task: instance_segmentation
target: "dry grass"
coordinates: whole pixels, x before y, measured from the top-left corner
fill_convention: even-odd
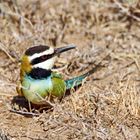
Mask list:
[[[69,139],[78,140],[103,140],[107,139],[111,140],[136,140],[140,139],[140,54],[140,5],[139,0],[128,0],[124,2],[120,2],[119,0],[99,0],[95,1],[85,0],[78,1],[72,0],[54,0],[56,1],[34,0],[27,1],[23,0],[1,0],[0,7],[0,81],[0,138],[1,140],[5,133],[11,140],[24,140],[37,139],[41,140],[49,139],[64,140]],[[75,52],[73,51],[64,54],[59,57],[57,65],[66,65],[58,70],[64,73],[64,78],[69,78],[75,75],[78,75],[97,64],[102,60],[102,64],[106,66],[102,70],[97,72],[92,76],[88,78],[85,84],[71,95],[66,97],[61,103],[56,103],[54,110],[47,113],[42,113],[39,117],[29,118],[9,112],[10,103],[14,95],[17,95],[15,88],[19,78],[19,59],[25,50],[32,45],[42,44],[46,44],[54,46],[62,46],[71,43],[76,44],[77,48]],[[93,80],[98,78],[101,80]]]

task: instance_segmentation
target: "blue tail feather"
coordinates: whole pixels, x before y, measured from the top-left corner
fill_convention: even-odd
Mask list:
[[[103,67],[99,65],[97,66],[86,73],[77,77],[75,77],[71,79],[65,80],[66,86],[66,88],[67,90],[77,86],[81,85],[83,80],[87,77],[92,74],[96,71],[98,70],[96,69]]]

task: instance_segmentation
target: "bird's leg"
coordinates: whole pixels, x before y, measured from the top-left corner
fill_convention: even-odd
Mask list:
[[[23,89],[30,90],[31,92],[30,85],[28,86],[30,87],[25,87],[21,85],[19,86]],[[29,112],[32,112],[31,103],[28,99]]]
[[[32,112],[31,105],[30,101],[28,101],[29,108],[29,112]]]

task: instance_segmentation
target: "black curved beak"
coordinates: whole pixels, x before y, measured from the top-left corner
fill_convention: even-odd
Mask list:
[[[59,48],[55,48],[54,51],[54,53],[46,55],[41,56],[36,58],[32,60],[31,64],[34,65],[45,61],[52,58],[53,57],[60,54],[61,53],[65,52],[72,49],[76,48],[76,46],[74,45],[67,45],[67,46]]]
[[[67,45],[67,46],[59,48],[55,48],[54,53],[54,55],[58,55],[59,54],[67,51],[73,49],[77,48],[76,47],[75,45]]]

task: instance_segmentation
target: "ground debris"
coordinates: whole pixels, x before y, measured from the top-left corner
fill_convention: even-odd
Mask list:
[[[74,140],[82,139],[95,140],[101,139],[126,140],[140,140],[140,81],[140,31],[140,10],[139,0],[128,0],[124,1],[114,0],[105,0],[99,1],[83,0],[79,1],[71,0],[63,0],[47,1],[33,0],[29,1],[21,0],[15,0],[11,1],[7,0],[1,0],[0,7],[0,93],[0,139],[25,140],[37,139],[41,140],[45,139],[50,140],[54,139],[59,140],[73,139]],[[20,58],[26,49],[31,46],[45,44],[55,47],[59,47],[69,44],[75,44],[77,47],[75,51],[66,52],[58,57],[56,67],[63,75],[65,79],[71,78],[87,71],[95,67],[101,61],[104,68],[98,71],[85,80],[83,85],[72,92],[71,96],[66,96],[61,102],[55,104],[53,110],[40,113],[35,116],[31,113],[32,118],[10,112],[11,102],[15,95],[17,97],[16,88],[17,84],[19,81]]]

